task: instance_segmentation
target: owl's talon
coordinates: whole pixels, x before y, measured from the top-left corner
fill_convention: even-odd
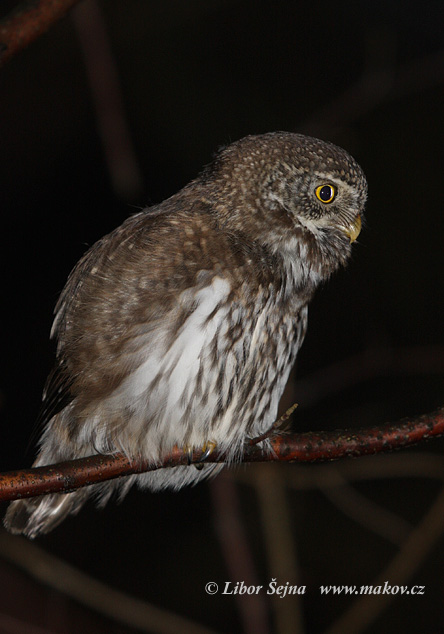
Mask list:
[[[193,449],[191,445],[185,445],[183,449],[183,451],[185,455],[187,460],[187,464],[190,465],[193,463]]]
[[[201,456],[195,461],[193,461],[193,457],[194,451],[192,445],[185,445],[183,448],[183,452],[186,457],[188,466],[192,464],[196,469],[200,470],[204,467],[204,462],[211,454],[215,449],[217,445],[212,441],[208,441],[203,445],[201,450],[202,452]]]
[[[188,465],[194,464],[195,467],[199,470],[203,468],[203,463],[211,454],[215,449],[217,445],[214,441],[207,441],[202,447],[202,453],[200,457],[194,463],[193,458],[194,451],[192,445],[184,445],[183,452],[186,457]]]
[[[202,448],[203,452],[198,461],[198,463],[202,463],[203,462],[212,454],[215,449],[217,445],[216,442],[212,441],[208,441]]]
[[[213,452],[216,447],[216,443],[212,441],[208,441],[202,448],[202,453],[197,462],[194,463],[194,467],[198,470],[202,470],[204,466],[204,462],[208,457]]]

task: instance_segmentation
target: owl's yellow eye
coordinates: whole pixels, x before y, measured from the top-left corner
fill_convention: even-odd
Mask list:
[[[334,186],[327,184],[323,185],[316,187],[315,194],[319,201],[325,204],[331,203],[335,199],[336,195],[336,189]]]

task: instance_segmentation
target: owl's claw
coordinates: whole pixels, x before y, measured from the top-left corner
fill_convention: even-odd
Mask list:
[[[203,453],[202,454],[199,459],[199,463],[203,462],[212,454],[215,449],[217,445],[216,442],[212,441],[208,441],[202,448]]]
[[[190,445],[185,445],[183,449],[183,451],[187,459],[187,464],[190,465],[193,463],[193,447]]]
[[[202,448],[202,452],[203,452],[199,459],[197,463],[194,463],[194,467],[199,470],[202,470],[204,466],[204,462],[208,457],[215,449],[217,445],[214,441],[208,441]]]
[[[203,445],[202,450],[202,454],[196,462],[193,462],[193,447],[190,445],[186,445],[183,450],[185,455],[187,459],[187,464],[189,465],[193,464],[197,470],[202,470],[204,461],[208,458],[215,449],[217,445],[214,441],[208,441]]]

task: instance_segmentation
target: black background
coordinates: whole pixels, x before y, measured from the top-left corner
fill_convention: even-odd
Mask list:
[[[109,39],[130,135],[141,176],[124,179],[116,189],[110,176],[78,36],[86,17],[66,17],[0,71],[0,205],[2,216],[2,380],[0,386],[0,449],[2,471],[31,465],[34,449],[26,450],[39,406],[42,387],[53,360],[54,346],[48,340],[53,307],[71,268],[87,248],[138,208],[161,201],[191,180],[219,146],[249,134],[277,130],[300,131],[338,143],[354,154],[370,181],[366,221],[349,266],[321,289],[310,307],[309,330],[282,407],[296,400],[300,405],[293,419],[297,430],[373,425],[431,411],[442,404],[444,336],[442,314],[444,219],[444,11],[441,2],[360,1],[312,2],[201,0],[151,2],[110,0],[98,4]],[[222,632],[244,632],[235,599],[204,594],[205,582],[231,579],[217,540],[211,488],[205,484],[178,494],[131,493],[122,505],[110,505],[100,513],[90,506],[38,544],[113,586]],[[326,583],[370,584],[394,556],[396,547],[343,514],[318,491],[287,492],[292,529],[299,554],[299,580],[309,588],[302,607],[306,632],[324,632],[352,602],[351,598],[320,598],[317,587]],[[61,595],[38,588],[7,564],[1,573],[9,590],[0,602],[1,611],[23,616],[53,632],[131,631],[78,608]],[[444,549],[440,540],[405,583],[426,584],[426,596],[396,599],[365,632],[437,632],[444,626],[443,585]],[[412,477],[356,484],[359,491],[413,525],[418,523],[439,490],[439,481]],[[275,575],[266,560],[259,505],[251,485],[238,485],[243,517],[261,584]],[[281,465],[281,478],[293,477],[307,468]],[[269,631],[277,631],[273,605],[267,603]],[[439,440],[420,448],[439,456],[443,445]],[[272,466],[248,467],[250,479]],[[417,450],[404,451],[406,470]],[[18,3],[3,2],[0,16]]]

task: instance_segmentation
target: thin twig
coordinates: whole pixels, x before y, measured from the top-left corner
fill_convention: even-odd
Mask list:
[[[127,120],[119,77],[107,30],[100,6],[93,0],[89,0],[78,5],[72,12],[72,19],[76,28],[85,62],[85,66],[98,127],[110,179],[114,192],[124,199],[135,200],[141,193],[143,188],[141,171],[136,156]]]
[[[444,434],[444,407],[433,413],[395,424],[353,431],[313,432],[291,435],[283,433],[270,438],[271,451],[256,445],[245,445],[242,462],[319,462],[386,452],[415,444],[422,440]],[[105,455],[97,455],[52,465],[4,473],[0,475],[0,501],[36,496],[56,492],[66,492],[78,488],[118,477],[169,467],[189,464],[189,457],[182,449],[176,448],[160,463],[156,465],[140,459],[131,460],[123,454]],[[225,456],[219,452],[215,451],[203,460],[205,462],[225,462]],[[201,462],[203,457],[203,451],[194,451],[192,458],[192,462]]]
[[[360,524],[365,528],[386,539],[393,544],[398,546],[404,541],[412,528],[411,524],[406,520],[360,493],[337,471],[331,471],[331,485],[319,488],[328,500],[352,520]]]
[[[382,347],[370,348],[315,371],[297,382],[298,396],[305,409],[332,395],[351,388],[363,382],[382,377],[418,376],[422,375],[442,374],[444,370],[444,346],[436,345],[428,346],[410,346],[394,348]]]
[[[5,18],[0,23],[0,66],[4,65],[11,58],[20,51],[25,48],[44,33],[56,22],[66,14],[70,8],[79,2],[79,0],[30,0],[21,4]]]
[[[234,587],[240,579],[248,586],[259,586],[259,580],[253,555],[251,549],[252,545],[242,521],[242,509],[235,481],[231,472],[226,472],[223,476],[213,480],[210,485],[212,497],[215,530],[229,575]],[[269,618],[267,597],[261,593],[249,595],[239,593],[234,595],[241,617],[243,634],[269,634]]]
[[[287,481],[293,490],[307,490],[335,488],[337,484],[336,473],[350,482],[386,479],[413,478],[439,480],[444,480],[444,456],[427,452],[421,453],[416,453],[373,456],[371,460],[352,461],[332,464],[318,465],[316,469],[303,468],[297,471],[287,473]],[[254,482],[249,482],[251,475],[250,471],[236,472],[236,479],[254,486]]]
[[[431,453],[406,454],[373,456],[370,460],[365,460],[319,465],[315,469],[303,468],[285,473],[287,483],[294,491],[311,491],[319,489],[329,500],[352,519],[393,543],[399,544],[411,529],[407,522],[358,493],[354,487],[351,491],[351,482],[383,479],[414,478],[421,479],[444,480],[444,457]],[[256,487],[257,472],[249,470],[236,470],[235,475],[236,480],[245,485]]]
[[[407,583],[425,559],[427,555],[431,552],[442,535],[444,530],[444,488],[442,488],[435,500],[418,525],[411,531],[398,552],[382,573],[372,583],[372,587],[381,586],[388,580],[391,586],[400,586]],[[358,598],[346,612],[327,630],[324,634],[355,634],[366,631],[370,624],[375,622],[383,611],[395,598],[396,594],[385,594],[377,595],[377,602],[374,595],[364,594]]]
[[[0,556],[25,571],[36,580],[109,618],[141,631],[153,634],[175,634],[180,631],[188,634],[216,634],[212,629],[149,603],[126,594],[90,576],[66,562],[43,550],[23,538],[13,537],[2,531],[0,535]]]
[[[337,130],[357,120],[382,105],[411,93],[423,91],[431,87],[438,86],[444,82],[444,51],[440,50],[416,59],[395,69],[390,66],[385,68],[371,70],[363,74],[357,82],[335,97],[298,126],[298,130],[319,136],[323,136],[326,131]]]
[[[54,629],[43,628],[31,623],[23,618],[18,618],[4,613],[0,613],[0,632],[7,634],[58,634]]]
[[[255,481],[262,519],[261,524],[265,540],[270,576],[276,581],[276,585],[280,586],[287,582],[292,586],[300,585],[298,566],[297,548],[291,521],[290,507],[287,498],[287,491],[285,482],[280,471],[273,468],[258,471]],[[275,618],[275,632],[282,634],[289,632],[296,634],[303,634],[305,630],[303,618],[302,595],[290,593],[283,601],[281,596],[276,593],[271,597]]]

